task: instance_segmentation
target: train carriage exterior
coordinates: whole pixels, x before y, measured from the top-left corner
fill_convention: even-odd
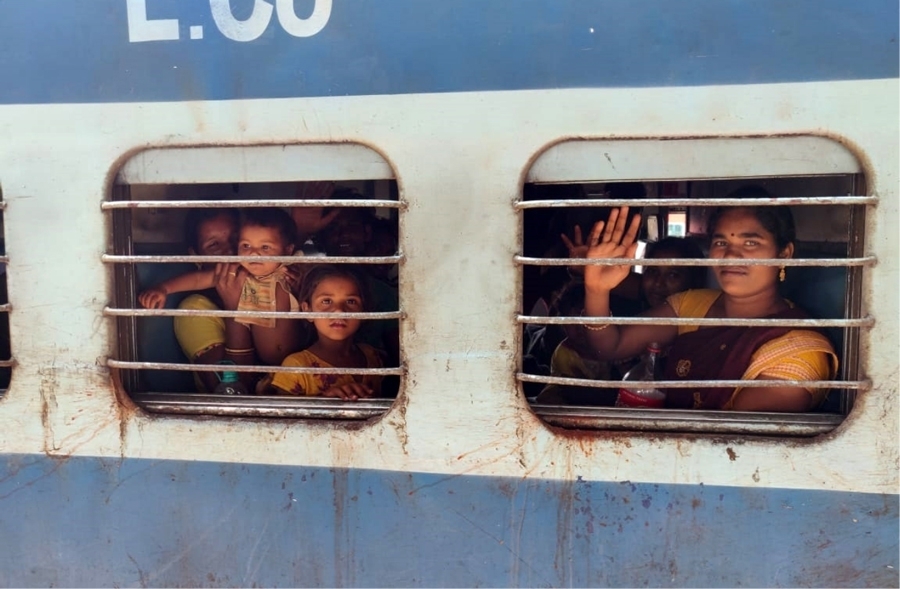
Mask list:
[[[895,2],[692,0],[663,6],[645,1],[412,2],[217,0],[3,0],[0,4],[0,170],[8,302],[11,380],[0,401],[0,585],[23,586],[894,586],[898,585],[898,157],[898,10]],[[827,324],[844,331],[845,410],[826,415],[726,423],[722,415],[695,426],[666,415],[626,420],[611,412],[561,417],[528,401],[522,376],[524,225],[526,184],[698,181],[713,190],[716,182],[816,177],[847,183],[834,205],[853,209],[839,319]],[[316,180],[396,182],[397,198],[381,195],[399,218],[400,389],[396,399],[345,406],[204,400],[198,410],[128,389],[128,310],[127,268],[135,267],[134,235],[120,240],[123,211],[136,211],[139,190],[163,209],[153,190]],[[809,222],[812,236],[828,223]]]

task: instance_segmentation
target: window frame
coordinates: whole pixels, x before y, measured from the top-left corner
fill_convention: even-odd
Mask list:
[[[138,308],[135,263],[237,262],[240,256],[136,255],[132,238],[132,212],[137,209],[164,208],[172,209],[256,207],[361,207],[390,208],[398,210],[398,234],[405,204],[395,192],[392,199],[353,199],[335,198],[311,199],[185,200],[131,200],[130,187],[137,184],[177,186],[211,184],[290,183],[313,181],[355,182],[398,179],[389,162],[374,150],[358,143],[154,148],[133,155],[117,170],[109,199],[102,203],[101,210],[110,215],[111,253],[102,254],[101,261],[112,269],[113,305],[105,307],[103,315],[116,322],[115,352],[106,362],[116,377],[115,382],[134,403],[149,413],[227,417],[265,417],[353,422],[373,419],[388,413],[396,398],[363,400],[352,403],[327,398],[243,396],[233,397],[192,392],[138,391],[141,370],[221,371],[217,365],[145,362],[138,359],[137,317],[213,316],[226,317],[261,314],[247,311],[214,311]],[[401,273],[405,257],[399,243],[395,256],[327,257],[260,256],[258,260],[313,264],[327,262],[338,264],[396,264]],[[397,397],[403,393],[406,372],[401,344],[398,366],[382,368],[305,368],[266,366],[264,372],[396,375],[400,381]],[[396,311],[341,314],[344,318],[395,319],[401,331],[404,315],[401,304]],[[297,312],[278,312],[279,319],[307,319],[338,316],[334,313]],[[260,372],[261,365],[236,365],[228,369],[237,372]]]
[[[766,137],[737,138],[637,139],[604,140],[581,139],[558,142],[536,157],[524,177],[525,184],[586,184],[616,182],[663,182],[739,180],[749,183],[764,179],[835,176],[852,178],[853,195],[866,194],[863,169],[857,157],[844,146],[828,138],[814,136]],[[862,377],[864,359],[859,352],[860,330],[874,326],[874,319],[863,316],[862,285],[866,268],[875,265],[875,257],[865,254],[866,209],[878,203],[875,196],[847,196],[839,197],[784,197],[752,204],[807,205],[845,205],[849,207],[847,258],[820,259],[754,260],[759,265],[812,266],[834,265],[848,267],[842,319],[812,319],[788,322],[795,325],[843,327],[843,341],[838,381],[820,381],[842,391],[840,413],[767,413],[727,411],[585,407],[529,403],[533,411],[549,425],[577,429],[647,431],[662,433],[698,433],[792,436],[815,436],[834,430],[851,412],[857,393],[871,388],[871,381]],[[520,335],[527,324],[679,324],[738,324],[742,321],[682,319],[550,317],[530,316],[525,309],[517,318]],[[531,375],[523,371],[524,349],[520,346],[519,368],[516,375],[522,395],[524,381],[594,388],[613,388],[621,382]],[[514,205],[524,220],[524,210],[545,208],[634,205],[636,201],[619,199],[588,199],[572,201],[527,201],[522,196]],[[640,206],[685,207],[751,204],[744,199],[653,197],[640,199]],[[699,265],[725,265],[728,261],[702,260],[692,264],[680,259],[643,259],[624,261],[631,266]],[[568,258],[545,259],[516,255],[515,262],[520,265],[575,265]],[[765,386],[766,381],[714,381],[720,385]],[[594,264],[623,264],[623,260],[590,260]],[[758,319],[747,324],[763,325],[774,321]],[[686,381],[674,386],[692,387],[696,384]],[[672,387],[672,383],[656,381],[660,385]]]

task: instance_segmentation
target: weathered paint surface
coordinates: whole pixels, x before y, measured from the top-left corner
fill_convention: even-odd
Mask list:
[[[604,2],[604,24],[591,33],[577,2],[525,2],[534,20],[497,3],[341,3],[320,33],[306,39],[285,36],[276,26],[246,46],[216,37],[208,26],[203,38],[128,44],[124,2],[0,2],[0,71],[9,82],[0,91],[0,152],[13,350],[17,362],[11,387],[0,404],[0,535],[0,583],[8,585],[656,585],[896,585],[898,420],[898,192],[896,4],[885,2],[692,2],[677,14],[660,14],[653,3]],[[531,413],[517,386],[520,215],[513,207],[532,162],[550,146],[567,139],[783,136],[812,134],[838,140],[858,159],[879,205],[866,224],[867,251],[880,261],[866,276],[862,307],[876,325],[862,334],[861,361],[874,384],[837,431],[815,439],[561,431],[548,428]],[[360,143],[382,154],[397,176],[405,209],[401,216],[403,341],[406,387],[382,420],[351,427],[305,421],[143,416],[115,386],[104,360],[115,351],[114,321],[102,315],[111,293],[109,269],[99,259],[109,246],[109,218],[100,208],[123,161],[147,147]],[[206,3],[146,2],[149,19],[178,18],[185,27]],[[293,181],[289,166],[276,167],[261,157],[254,173],[274,181]],[[630,170],[651,178],[659,159],[644,159]],[[240,182],[242,171],[234,166],[215,171],[226,182]],[[667,161],[689,177],[694,168],[672,157]],[[571,26],[584,34],[561,44]],[[469,28],[472,13],[487,20]],[[748,153],[748,170],[760,163]]]
[[[897,497],[875,494],[619,482],[557,481],[380,471],[168,461],[101,459],[49,460],[26,456],[4,457],[0,497],[0,583],[7,586],[459,586],[897,586],[900,567]]]

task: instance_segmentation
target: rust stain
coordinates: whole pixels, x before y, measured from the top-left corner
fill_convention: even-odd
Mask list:
[[[730,461],[735,461],[738,457],[737,453],[730,447],[726,447],[726,452],[728,456]]]
[[[119,432],[120,456],[124,458],[126,453],[128,425],[132,418],[136,415],[141,413],[141,410],[129,396],[125,390],[121,380],[121,372],[117,369],[111,369],[109,374],[115,399],[114,407],[117,413],[119,424]]]
[[[52,456],[59,449],[55,441],[55,437],[53,429],[52,414],[58,407],[56,396],[56,391],[59,384],[58,380],[57,369],[53,366],[38,369],[40,377],[39,393],[41,400],[41,417],[43,436],[43,452],[48,456]]]

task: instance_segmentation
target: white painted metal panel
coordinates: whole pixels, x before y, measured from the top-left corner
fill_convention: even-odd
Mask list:
[[[143,151],[127,161],[117,176],[117,182],[123,184],[193,184],[216,183],[312,181],[325,180],[369,180],[394,178],[394,173],[387,161],[374,150],[360,144],[313,144],[309,145],[283,145],[168,148]]]
[[[288,125],[283,100],[9,106],[0,107],[0,130],[17,140],[0,149],[9,266],[10,328],[17,363],[13,383],[0,403],[0,427],[17,433],[3,441],[4,452],[70,458],[78,456],[286,465],[476,476],[492,476],[569,481],[620,481],[896,493],[897,484],[897,414],[898,244],[896,226],[898,207],[897,80],[707,87],[464,93],[289,99],[288,113],[315,112],[314,118]],[[867,192],[878,196],[877,210],[867,216],[865,255],[876,255],[879,264],[865,278],[862,310],[876,322],[861,338],[860,356],[873,389],[860,396],[851,416],[833,434],[799,442],[761,436],[581,435],[547,427],[527,404],[515,381],[522,332],[517,322],[521,277],[514,257],[521,249],[521,214],[514,206],[531,163],[564,137],[673,137],[686,132],[707,136],[796,136],[821,128],[858,152],[866,165]],[[115,349],[115,319],[102,317],[109,300],[111,274],[100,256],[109,251],[108,178],[135,145],[183,150],[187,138],[205,146],[244,141],[247,145],[318,144],[335,141],[377,146],[402,177],[401,252],[400,298],[408,315],[401,335],[407,376],[401,396],[383,418],[345,429],[297,420],[157,418],[144,414],[115,389],[105,360]],[[183,161],[179,181],[197,182],[214,170],[216,182],[258,179],[218,159],[211,170]],[[334,177],[334,169],[297,168],[290,179]],[[656,161],[633,171],[636,178],[658,178]],[[128,181],[175,182],[175,177],[153,180],[142,172]],[[267,162],[264,181],[275,181],[277,166]],[[726,443],[739,444],[738,459],[728,456]],[[685,165],[680,174],[704,175]],[[140,170],[140,157],[125,167]],[[809,151],[781,154],[791,159]],[[74,147],[62,138],[78,138]]]
[[[556,144],[539,156],[528,173],[526,181],[538,183],[608,181],[702,179],[799,176],[831,174],[855,174],[861,171],[859,163],[854,155],[842,145],[828,138],[806,136],[797,137],[672,139],[668,140],[576,140]]]

